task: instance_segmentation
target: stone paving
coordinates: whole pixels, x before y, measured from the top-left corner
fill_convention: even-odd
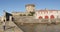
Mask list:
[[[0,23],[0,32],[3,32],[3,26],[1,20]]]
[[[0,24],[0,32],[20,32],[24,32],[17,26],[15,25],[17,24],[15,24],[11,21],[7,22],[6,21],[6,25],[5,29],[6,27],[5,31],[4,30],[2,24]]]

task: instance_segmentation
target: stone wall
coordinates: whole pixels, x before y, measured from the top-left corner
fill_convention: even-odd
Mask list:
[[[60,22],[60,20],[58,19],[35,19],[35,17],[33,16],[13,16],[13,17],[15,21],[15,22],[22,23],[54,23],[52,22],[56,23],[54,22]]]

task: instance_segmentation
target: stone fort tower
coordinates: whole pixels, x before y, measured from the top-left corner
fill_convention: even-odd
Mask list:
[[[35,8],[35,5],[33,4],[28,4],[24,7],[26,7],[26,12],[34,12]]]

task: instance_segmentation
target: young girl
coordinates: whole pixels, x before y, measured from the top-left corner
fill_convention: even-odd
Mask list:
[[[5,31],[5,19],[3,22],[3,28]]]

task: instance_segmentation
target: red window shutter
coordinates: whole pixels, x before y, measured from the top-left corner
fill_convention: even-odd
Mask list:
[[[51,14],[50,19],[54,19],[54,15],[52,15]]]
[[[42,19],[42,16],[39,16],[39,19]]]
[[[45,15],[45,19],[48,19],[50,17],[46,16]]]

